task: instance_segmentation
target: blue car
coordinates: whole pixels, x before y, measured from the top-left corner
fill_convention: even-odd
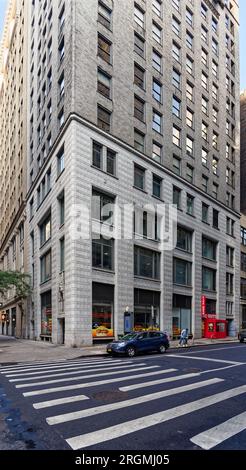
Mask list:
[[[114,341],[107,345],[107,352],[112,355],[117,354],[125,354],[129,357],[134,357],[138,353],[144,353],[153,351],[157,351],[164,354],[169,347],[169,340],[167,334],[162,332],[156,331],[149,331],[147,332],[137,332],[130,333],[124,336],[118,341]]]

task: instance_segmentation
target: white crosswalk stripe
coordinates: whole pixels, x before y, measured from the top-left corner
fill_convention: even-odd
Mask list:
[[[246,428],[246,412],[244,412],[218,425],[195,436],[190,439],[193,443],[205,450],[209,450],[223,442],[231,437],[232,437],[245,430]]]
[[[220,361],[218,362],[231,364],[224,367],[187,373],[170,367],[165,369],[166,361],[148,365],[144,362],[127,359],[96,358],[80,360],[18,364],[1,370],[5,380],[21,392],[23,396],[46,423],[57,431],[61,430],[62,436],[72,450],[83,449],[127,436],[152,427],[207,408],[208,416],[214,412],[213,405],[229,400],[246,393],[246,385],[228,389],[227,381],[214,375],[220,371],[239,364],[232,361]],[[194,419],[194,426],[185,439],[203,449],[211,449],[238,434],[246,429],[246,411],[237,409],[237,416],[230,417],[230,407],[228,406],[227,420],[222,423],[219,415],[214,417],[214,427],[209,427],[202,432],[196,433],[200,428],[196,429],[196,419]],[[86,390],[85,394],[76,394],[76,390]],[[106,392],[106,403],[100,402]],[[119,398],[115,400],[114,393],[119,393]],[[100,414],[100,420],[92,419]],[[47,395],[43,401],[39,396]],[[192,395],[196,390],[196,400]],[[166,426],[162,432],[168,432]],[[57,385],[48,388],[52,383]],[[201,359],[194,355],[195,360]],[[99,399],[99,403],[94,401]],[[109,388],[105,389],[106,384]]]
[[[140,404],[152,401],[157,399],[166,397],[188,391],[218,383],[224,381],[221,379],[210,379],[210,380],[199,382],[181,387],[176,388],[154,393],[137,397],[137,398],[127,400],[119,402],[92,408],[72,413],[69,413],[51,417],[46,418],[47,423],[51,425],[58,424],[90,416],[94,416],[99,414]]]
[[[121,437],[165,422],[185,415],[190,413],[223,401],[236,396],[246,393],[246,385],[207,397],[182,405],[164,411],[160,411],[156,413],[108,427],[101,430],[92,432],[66,439],[66,441],[74,451],[76,450],[107,442],[107,441]]]

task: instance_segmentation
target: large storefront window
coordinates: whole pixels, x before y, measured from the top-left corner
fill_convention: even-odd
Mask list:
[[[105,284],[93,283],[92,290],[92,295],[93,299],[92,306],[92,333],[93,339],[98,339],[112,337],[114,336],[113,324],[114,312],[114,286]]]
[[[174,294],[173,297],[173,339],[179,336],[182,330],[188,328],[189,335],[191,333],[192,329],[191,308],[191,304],[192,298],[187,296],[178,295]]]
[[[49,291],[41,295],[41,335],[46,336],[52,336],[52,310],[51,295],[51,291]]]
[[[135,288],[134,295],[134,331],[153,330],[151,329],[160,330],[160,293],[158,292],[136,289]]]

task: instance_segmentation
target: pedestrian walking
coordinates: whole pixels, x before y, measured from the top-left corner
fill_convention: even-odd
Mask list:
[[[179,340],[179,346],[186,347],[187,347],[188,337],[188,328],[181,330],[180,342]]]

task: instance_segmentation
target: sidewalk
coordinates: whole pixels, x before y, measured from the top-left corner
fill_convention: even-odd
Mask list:
[[[106,349],[106,343],[98,345],[94,345],[89,347],[77,348],[72,348],[61,345],[55,345],[38,341],[25,340],[21,339],[17,339],[0,335],[0,365],[3,365],[7,363],[26,362],[39,361],[55,361],[85,357],[107,356]],[[203,346],[217,344],[229,344],[233,342],[238,342],[237,338],[228,337],[222,340],[210,339],[205,339],[189,340],[189,347]],[[178,348],[178,341],[170,341],[170,348]]]

